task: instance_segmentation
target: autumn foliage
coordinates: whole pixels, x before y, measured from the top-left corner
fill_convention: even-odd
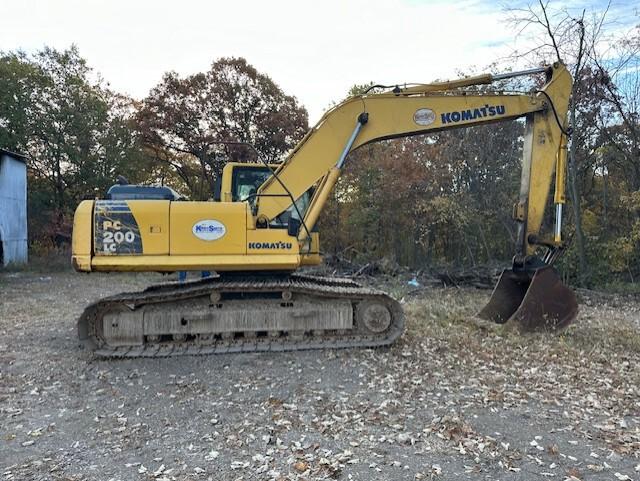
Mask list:
[[[170,185],[191,199],[211,199],[215,181],[226,161],[281,161],[308,130],[307,112],[296,99],[282,91],[275,82],[239,57],[215,60],[208,71],[182,77],[174,72],[166,73],[145,99],[137,101],[111,91],[95,75],[75,47],[62,52],[47,48],[31,56],[18,52],[0,53],[0,146],[29,155],[29,203],[32,241],[63,238],[75,207],[82,198],[102,195],[119,174],[133,182]],[[514,121],[366,145],[349,155],[345,170],[320,220],[324,253],[358,262],[384,259],[415,270],[441,266],[507,265],[513,253],[515,233],[511,216],[519,185],[523,122]],[[640,129],[637,96],[640,79],[637,68],[624,77],[610,76],[606,69],[590,63],[576,75],[574,142],[576,150],[577,201],[586,241],[589,277],[579,278],[580,266],[573,245],[559,265],[567,279],[592,284],[607,281],[635,281],[640,273]],[[572,211],[567,209],[567,239],[572,238]],[[354,86],[353,93],[366,86]]]
[[[197,199],[210,199],[215,178],[219,176],[225,163],[230,159],[238,161],[256,161],[256,153],[268,162],[277,162],[301,139],[308,127],[307,113],[294,97],[286,95],[268,76],[260,73],[243,59],[223,58],[213,63],[209,71],[181,78],[174,72],[168,72],[143,102],[135,117],[141,140],[154,160],[166,165],[183,183],[191,197]],[[241,143],[247,143],[256,148],[256,152]]]

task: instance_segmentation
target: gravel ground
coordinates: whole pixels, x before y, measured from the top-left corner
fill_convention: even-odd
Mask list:
[[[408,330],[392,348],[372,350],[336,350],[128,360],[99,360],[77,347],[75,321],[86,304],[102,296],[162,281],[155,275],[84,275],[65,272],[52,273],[0,272],[0,480],[370,480],[458,479],[490,480],[640,480],[640,299],[581,291],[581,313],[577,323],[559,335],[518,335],[509,327],[481,324],[469,316],[488,299],[489,292],[471,289],[425,289],[404,297]]]

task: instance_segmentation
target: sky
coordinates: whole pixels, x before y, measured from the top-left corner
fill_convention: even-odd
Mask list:
[[[62,49],[77,45],[81,54],[113,90],[141,99],[160,81],[164,72],[175,71],[183,76],[207,70],[214,60],[221,57],[243,57],[261,72],[270,76],[287,94],[295,96],[308,110],[312,125],[332,103],[342,99],[351,86],[372,81],[383,84],[412,83],[457,77],[460,72],[476,73],[506,56],[514,47],[515,32],[507,24],[504,9],[493,0],[314,0],[208,0],[0,0],[0,51],[20,49],[30,53],[46,46]],[[612,0],[611,13],[625,22],[640,21],[637,3],[629,0]],[[554,3],[580,12],[582,8],[603,8],[603,0],[566,0]],[[508,4],[526,6],[527,2],[512,0]],[[503,60],[505,69],[512,67],[511,62]]]

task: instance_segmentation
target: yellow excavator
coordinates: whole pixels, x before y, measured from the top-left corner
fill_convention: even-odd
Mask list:
[[[185,283],[169,283],[104,298],[88,306],[78,321],[79,338],[99,355],[117,357],[155,356],[389,345],[403,332],[404,323],[401,305],[389,295],[347,279],[323,277],[294,272],[301,267],[322,263],[316,223],[351,151],[375,141],[525,118],[526,122],[519,197],[514,209],[517,238],[512,268],[504,270],[487,305],[479,313],[479,317],[501,323],[514,322],[523,330],[561,329],[575,319],[578,309],[575,295],[561,281],[553,266],[564,247],[561,234],[567,152],[567,113],[572,84],[571,75],[560,62],[550,66],[498,75],[487,74],[450,81],[390,88],[351,97],[329,110],[279,165],[230,163],[225,166],[213,202],[184,201],[168,187],[112,186],[105,199],[82,201],[75,212],[72,245],[72,263],[77,272],[144,271],[170,272],[196,270],[216,271],[214,277]],[[480,86],[521,75],[545,75],[544,86],[531,92],[492,91]],[[554,183],[555,226],[548,235],[541,232],[551,188]]]

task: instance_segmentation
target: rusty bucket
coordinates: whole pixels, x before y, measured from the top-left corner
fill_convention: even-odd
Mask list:
[[[575,320],[578,312],[578,306],[576,297],[572,290],[565,286],[553,267],[547,266],[535,270],[533,274],[517,272],[507,269],[503,271],[487,305],[477,314],[480,318],[499,323],[504,323],[514,320],[522,331],[557,330],[562,329]]]

